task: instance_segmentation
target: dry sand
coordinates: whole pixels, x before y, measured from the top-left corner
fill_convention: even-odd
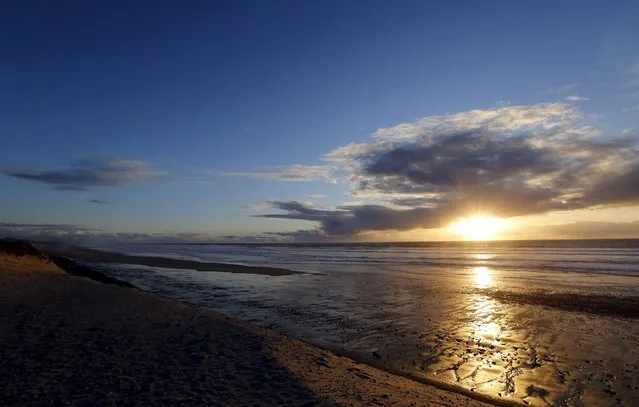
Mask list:
[[[197,308],[133,288],[100,283],[81,277],[70,275],[31,250],[8,252],[0,246],[0,406],[42,405],[78,405],[123,406],[127,405],[304,406],[320,405],[455,406],[476,406],[489,404],[460,394],[429,386],[367,366],[266,329],[257,328],[218,313]]]

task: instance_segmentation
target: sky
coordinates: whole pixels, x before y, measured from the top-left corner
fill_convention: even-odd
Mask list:
[[[140,0],[101,2],[72,1],[60,2],[20,0],[1,3],[0,16],[0,235],[37,238],[88,239],[270,241],[453,240],[448,224],[476,214],[498,217],[508,224],[499,238],[578,238],[639,237],[639,3],[635,1],[489,2],[463,1],[187,1]]]

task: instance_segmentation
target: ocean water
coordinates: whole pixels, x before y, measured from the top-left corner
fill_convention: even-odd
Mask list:
[[[600,241],[539,241],[531,242],[278,245],[153,244],[112,246],[104,249],[126,253],[241,264],[278,266],[304,272],[280,277],[156,268],[136,265],[94,265],[106,273],[128,281],[140,287],[246,320],[415,378],[445,382],[497,397],[541,406],[556,405],[639,405],[639,350],[639,240],[604,240]]]

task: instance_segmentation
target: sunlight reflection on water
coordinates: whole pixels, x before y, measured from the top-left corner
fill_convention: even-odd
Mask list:
[[[476,337],[491,342],[497,340],[502,330],[502,328],[496,317],[496,301],[485,296],[481,295],[476,295],[474,299],[475,304],[474,316],[474,320],[472,324],[472,328]]]
[[[585,293],[597,293],[603,287],[619,287],[625,291],[639,294],[635,277],[603,274],[567,274],[558,270],[510,268],[498,263],[505,255],[478,250],[463,255],[470,262],[442,268],[420,257],[420,265],[390,264],[389,258],[382,263],[364,263],[349,250],[341,263],[323,263],[315,258],[295,268],[324,272],[274,278],[249,274],[205,273],[187,270],[168,270],[135,266],[104,266],[115,276],[163,294],[194,303],[331,349],[346,350],[368,361],[373,350],[382,356],[377,363],[469,389],[506,400],[544,406],[568,406],[583,397],[584,405],[614,405],[620,397],[626,405],[638,405],[636,379],[639,337],[636,320],[621,320],[530,305],[505,302],[490,297],[488,291],[580,289]],[[393,257],[380,250],[395,261],[404,261],[407,255],[404,248]],[[374,256],[369,249],[360,256],[367,259]],[[326,257],[335,255],[334,250],[323,249]],[[539,253],[525,255],[537,259]],[[292,262],[276,264],[291,267]],[[450,256],[443,249],[439,256]]]
[[[475,295],[474,302],[474,315],[473,330],[478,337],[488,341],[494,341],[499,335],[502,329],[495,317],[495,312],[496,304],[495,300],[489,298],[483,295]],[[493,284],[492,270],[488,267],[484,266],[473,267],[475,287],[480,288],[490,288]]]
[[[473,267],[475,285],[479,288],[487,288],[491,287],[492,283],[492,277],[491,268],[483,266]]]
[[[485,253],[475,253],[473,257],[477,260],[486,260],[491,259],[495,256]]]

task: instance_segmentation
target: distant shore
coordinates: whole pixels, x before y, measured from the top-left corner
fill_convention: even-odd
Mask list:
[[[205,262],[190,260],[161,257],[130,255],[80,247],[53,243],[39,243],[34,245],[47,255],[69,257],[77,260],[89,262],[114,263],[140,265],[173,269],[190,269],[200,271],[213,271],[233,273],[244,273],[265,275],[272,276],[280,276],[296,274],[300,272],[287,269],[274,267],[252,266],[225,263]]]
[[[191,306],[140,290],[105,284],[68,274],[31,246],[24,243],[4,243],[0,244],[0,373],[0,404],[7,406],[42,404],[95,405],[211,405],[219,406],[278,405],[323,405],[452,406],[513,405],[461,390],[466,395],[426,385],[376,369],[263,328],[258,328],[218,313]]]

